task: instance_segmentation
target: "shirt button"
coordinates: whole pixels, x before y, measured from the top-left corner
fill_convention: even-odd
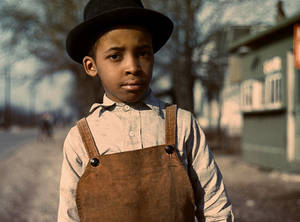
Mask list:
[[[127,105],[125,105],[123,109],[125,112],[128,111],[129,111],[130,107]]]
[[[93,167],[97,167],[98,166],[100,161],[98,161],[100,160],[96,158],[92,158],[90,161],[90,163]]]
[[[165,151],[169,154],[172,154],[174,151],[174,147],[170,145],[168,145],[165,147]]]
[[[129,134],[132,138],[134,135],[135,135],[133,131],[130,131]]]

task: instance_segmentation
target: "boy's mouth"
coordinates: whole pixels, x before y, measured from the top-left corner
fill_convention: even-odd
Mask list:
[[[137,80],[128,80],[128,81],[122,84],[121,83],[121,87],[127,90],[139,90],[143,85],[143,81]]]

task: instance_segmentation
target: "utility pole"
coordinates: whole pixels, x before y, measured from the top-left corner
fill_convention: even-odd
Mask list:
[[[11,78],[10,71],[8,67],[6,67],[4,72],[5,78],[5,99],[4,116],[4,126],[7,130],[11,125]]]
[[[31,114],[32,122],[33,120],[32,124],[36,124],[37,123],[36,112],[35,108],[36,104],[36,89],[34,85],[32,83],[30,86],[30,98],[29,107],[29,111]]]

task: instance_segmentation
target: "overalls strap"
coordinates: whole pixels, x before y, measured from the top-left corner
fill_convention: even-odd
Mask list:
[[[168,105],[166,108],[165,127],[165,135],[166,145],[168,145],[175,146],[176,142],[176,134],[177,112],[177,108],[176,104],[172,104],[174,105]]]
[[[90,159],[91,158],[101,155],[99,153],[92,134],[88,125],[86,118],[83,118],[77,122],[77,126],[86,150]],[[177,114],[176,116],[177,106],[175,105],[169,105],[166,107],[165,128],[165,141],[166,145],[168,145],[175,146],[176,142],[176,124]]]
[[[77,122],[77,126],[83,142],[86,150],[88,154],[89,158],[92,158],[100,155],[96,146],[94,139],[87,122],[86,118],[83,118]]]

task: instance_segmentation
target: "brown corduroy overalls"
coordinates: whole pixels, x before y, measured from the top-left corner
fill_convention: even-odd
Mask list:
[[[76,202],[80,219],[81,222],[179,222],[190,222],[194,221],[194,197],[192,187],[187,174],[174,149],[176,134],[176,105],[171,105],[166,107],[165,130],[166,144],[158,146],[137,150],[105,155],[100,155],[97,148],[85,118],[79,121],[77,125],[89,157],[90,161],[78,183],[76,194]]]

